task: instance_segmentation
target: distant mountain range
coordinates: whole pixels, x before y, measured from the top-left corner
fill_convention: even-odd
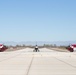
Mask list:
[[[30,41],[24,42],[15,42],[11,41],[9,42],[0,42],[2,44],[9,45],[7,46],[12,45],[12,46],[19,45],[24,45],[22,44],[29,45],[37,45],[35,44],[39,45],[50,44],[48,45],[52,44],[52,45],[56,44],[58,46],[62,45],[60,46],[64,45],[65,46],[72,44],[76,44],[76,41],[58,41],[52,42],[42,41],[34,42]]]

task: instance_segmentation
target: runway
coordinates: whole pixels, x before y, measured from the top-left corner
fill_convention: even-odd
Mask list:
[[[45,48],[40,49],[40,52],[33,52],[33,49],[29,48],[24,49],[15,51],[7,52],[1,52],[0,55],[0,75],[76,75],[76,52],[71,52],[73,53],[69,52],[59,52]]]

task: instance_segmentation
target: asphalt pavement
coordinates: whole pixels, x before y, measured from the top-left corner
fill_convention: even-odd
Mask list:
[[[1,52],[0,55],[0,75],[76,75],[76,52],[60,52],[52,50],[50,50],[46,48],[38,49],[41,51],[39,52],[33,52],[33,49],[29,48],[25,48],[27,49],[18,50],[9,52]]]

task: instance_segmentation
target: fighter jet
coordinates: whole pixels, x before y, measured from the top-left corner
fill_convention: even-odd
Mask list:
[[[72,44],[67,47],[65,48],[67,49],[71,52],[72,52],[76,51],[76,44]]]
[[[37,45],[36,45],[34,50],[32,51],[35,52],[39,52],[39,49]]]
[[[0,44],[0,52],[2,52],[6,50],[7,48],[8,50],[8,47],[2,44]]]

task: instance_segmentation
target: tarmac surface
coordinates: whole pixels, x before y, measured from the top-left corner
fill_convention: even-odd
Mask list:
[[[29,48],[24,49],[15,51],[7,52],[1,52],[0,55],[0,75],[76,75],[76,52],[60,52],[52,50],[51,50],[44,48],[40,49],[40,52],[33,52],[33,49]]]

